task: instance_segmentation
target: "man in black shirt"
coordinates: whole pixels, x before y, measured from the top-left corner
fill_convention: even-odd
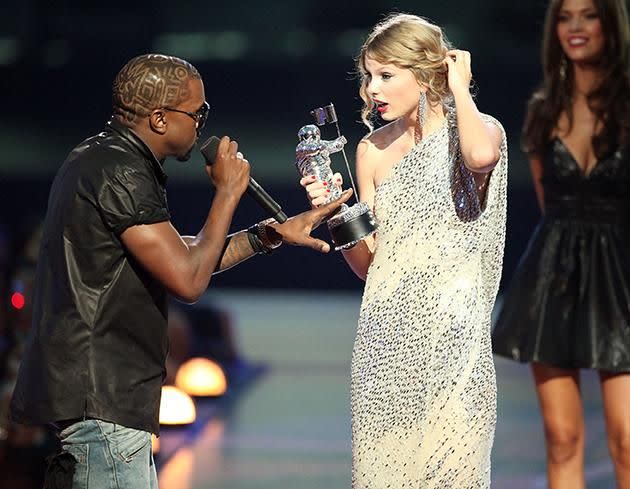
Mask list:
[[[183,59],[159,55],[143,55],[129,61],[118,74],[113,85],[114,115],[103,132],[82,142],[70,154],[55,176],[49,199],[36,278],[32,334],[25,352],[11,404],[12,419],[22,423],[53,423],[59,428],[63,451],[49,467],[49,473],[62,472],[65,463],[76,463],[72,487],[118,487],[126,489],[158,487],[150,449],[150,434],[159,432],[158,414],[167,347],[167,292],[186,302],[195,302],[207,288],[213,273],[228,268],[259,252],[267,252],[284,242],[328,252],[328,244],[309,236],[312,229],[349,197],[349,193],[335,203],[298,215],[283,224],[264,222],[227,237],[233,213],[249,182],[249,164],[238,151],[237,142],[222,138],[214,164],[205,168],[216,190],[205,224],[195,237],[180,236],[171,224],[166,198],[164,160],[168,156],[187,161],[208,115],[202,80],[196,69]]]

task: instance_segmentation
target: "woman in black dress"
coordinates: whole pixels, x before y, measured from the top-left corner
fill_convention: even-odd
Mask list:
[[[493,349],[496,354],[531,364],[544,422],[549,484],[550,489],[584,489],[584,425],[579,380],[579,368],[597,369],[600,377],[609,447],[619,488],[630,489],[630,30],[625,0],[551,0],[547,10],[543,51],[544,82],[531,98],[524,128],[524,147],[529,156],[535,189],[543,215],[514,276],[493,333]]]

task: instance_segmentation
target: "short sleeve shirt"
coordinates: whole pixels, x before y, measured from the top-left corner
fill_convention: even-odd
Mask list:
[[[92,417],[155,433],[159,430],[159,403],[167,350],[167,295],[165,287],[147,272],[124,247],[120,235],[131,226],[151,224],[170,220],[166,194],[166,177],[161,164],[137,135],[113,119],[103,132],[83,142],[72,151],[56,175],[50,193],[35,282],[32,330],[22,362],[12,402],[12,417],[20,423],[45,423],[85,417]]]

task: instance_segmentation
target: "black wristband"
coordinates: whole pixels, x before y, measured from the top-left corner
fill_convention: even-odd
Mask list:
[[[273,218],[269,218],[257,224],[257,229],[256,233],[261,242],[263,247],[270,251],[278,247],[283,243],[281,239],[272,240],[270,236],[267,231],[267,225],[273,222],[277,222]]]
[[[247,229],[246,233],[247,233],[248,240],[254,252],[257,254],[263,253],[264,254],[270,254],[272,250],[269,248],[265,247],[263,243],[258,235],[258,224],[255,224]]]

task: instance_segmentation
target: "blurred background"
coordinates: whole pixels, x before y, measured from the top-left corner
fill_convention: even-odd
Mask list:
[[[545,1],[507,2],[489,0],[480,6],[468,1],[434,2],[402,1],[339,2],[327,1],[258,2],[251,0],[236,2],[165,1],[51,2],[27,0],[23,2],[3,2],[0,11],[0,77],[3,86],[0,121],[0,194],[4,204],[0,209],[0,223],[13,235],[27,217],[43,215],[51,179],[68,152],[84,138],[101,130],[111,111],[111,82],[126,60],[141,53],[156,52],[181,56],[196,65],[202,75],[211,112],[203,137],[226,134],[237,139],[252,164],[254,177],[270,191],[289,213],[301,212],[307,204],[293,165],[298,128],[311,122],[310,109],[334,102],[351,161],[356,144],[366,131],[359,118],[360,102],[354,59],[369,28],[388,12],[399,11],[421,14],[442,26],[449,39],[458,47],[471,51],[479,108],[499,118],[509,133],[513,212],[527,210],[518,220],[519,229],[529,226],[536,218],[526,165],[518,149],[519,132],[528,96],[539,80],[538,47]],[[361,285],[338,256],[321,257],[303,250],[287,250],[270,260],[255,260],[217,278],[217,285],[232,287],[315,288],[360,290]],[[204,172],[201,154],[186,163],[168,162],[169,200],[175,224],[182,233],[196,233],[210,204],[211,187]],[[237,230],[264,216],[248,197],[244,198],[233,225]],[[510,271],[520,250],[520,241],[511,231],[506,264]],[[332,273],[293,274],[299,264]],[[340,155],[333,156],[333,167],[346,175]],[[324,138],[336,136],[332,127],[322,129]]]
[[[29,294],[37,253],[37,226],[44,215],[50,182],[69,151],[83,139],[101,130],[111,114],[111,82],[125,61],[141,53],[157,52],[186,58],[201,71],[211,112],[203,137],[228,135],[236,139],[252,165],[252,174],[292,215],[308,207],[293,163],[298,128],[311,122],[310,109],[334,102],[352,166],[354,147],[366,131],[358,116],[361,108],[354,59],[370,27],[394,10],[421,15],[439,24],[455,47],[471,51],[478,108],[498,118],[507,129],[510,155],[508,228],[502,285],[508,281],[538,217],[526,160],[518,147],[527,98],[540,80],[539,54],[545,1],[507,2],[502,0],[433,2],[416,0],[344,2],[327,0],[260,1],[81,1],[5,0],[0,6],[0,289],[0,370],[4,407],[10,394],[22,342],[29,328]],[[178,307],[172,331],[173,355],[169,360],[173,369],[196,354],[218,361],[228,376],[227,398],[214,395],[196,403],[200,417],[192,431],[167,431],[160,439],[170,444],[160,463],[162,489],[203,487],[244,489],[248,487],[349,488],[349,363],[362,286],[338,254],[322,255],[288,246],[269,257],[258,257],[214,278],[206,297],[194,308]],[[524,367],[497,361],[500,398],[494,471],[496,488],[544,487],[544,449],[534,392]],[[209,208],[213,193],[198,153],[188,163],[167,162],[169,201],[174,224],[182,234],[196,234]],[[26,464],[25,477],[12,479],[1,487],[37,487],[42,457],[56,441],[48,432],[18,432],[24,450],[0,443],[0,459]],[[606,458],[602,427],[596,423],[590,480],[610,488],[612,477]],[[233,221],[234,232],[266,217],[246,195]],[[333,155],[333,166],[349,182],[340,154]],[[325,127],[322,135],[329,140],[337,135],[332,127]],[[325,228],[317,233],[327,239]]]

